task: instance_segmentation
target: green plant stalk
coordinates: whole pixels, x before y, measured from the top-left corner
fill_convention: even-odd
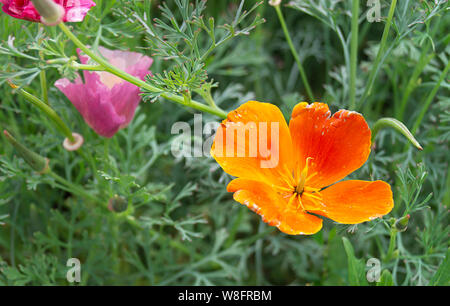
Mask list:
[[[81,64],[75,61],[74,58],[60,58],[56,59],[48,60],[45,62],[50,65],[55,64],[68,64],[68,66],[74,69],[80,70],[99,71],[105,71],[104,67],[100,65]]]
[[[400,104],[400,108],[398,112],[397,116],[399,120],[403,120],[404,115],[409,97],[417,85],[417,81],[421,73],[425,67],[431,60],[434,56],[434,54],[431,54],[425,57],[426,53],[424,51],[428,50],[427,49],[426,47],[422,52],[419,62],[416,66],[409,80],[401,100]]]
[[[49,159],[46,158],[30,150],[22,144],[17,141],[11,134],[5,130],[3,133],[9,142],[16,150],[23,159],[36,171],[42,175],[48,175],[54,178],[58,182],[63,185],[66,186],[67,190],[74,193],[90,199],[94,202],[104,204],[103,202],[91,194],[67,180],[61,177],[52,171],[49,166]]]
[[[36,106],[48,116],[54,123],[62,134],[68,138],[70,142],[74,142],[75,139],[71,131],[63,121],[53,109],[35,96],[20,88],[19,87],[18,92],[34,105]],[[95,163],[90,156],[84,155],[82,148],[81,148],[76,151],[92,166],[93,175],[98,179],[97,169]],[[9,82],[10,86],[17,89],[17,86],[11,82]]]
[[[417,86],[417,81],[420,75],[429,62],[434,58],[435,54],[436,53],[428,54],[428,52],[433,43],[427,41],[421,53],[417,64],[408,82],[405,90],[399,107],[401,108],[397,110],[397,116],[396,116],[399,120],[403,120],[404,114],[409,98],[411,94]],[[436,22],[432,28],[430,36],[433,37],[439,28],[439,22]]]
[[[228,248],[231,246],[235,239],[236,234],[244,216],[244,212],[245,212],[243,209],[239,210],[239,211],[235,220],[233,223],[232,227],[231,227],[229,235],[225,243],[225,247]]]
[[[256,284],[259,286],[263,285],[264,281],[263,262],[263,250],[262,252],[263,244],[263,239],[258,239],[255,243],[255,260]],[[258,233],[262,233],[265,226],[265,224],[261,219],[258,226]]]
[[[40,73],[40,82],[42,95],[42,99],[44,103],[48,105],[48,92],[46,75],[45,70],[41,70]]]
[[[352,10],[351,33],[351,43],[350,66],[350,110],[355,109],[356,105],[356,81],[357,63],[358,41],[358,34],[359,4],[359,0],[354,0],[353,3]]]
[[[47,81],[46,74],[45,70],[41,70],[40,73],[40,82],[42,98],[43,102],[48,105],[48,94]],[[44,55],[43,51],[39,51],[39,56],[42,61],[44,61]],[[43,26],[42,23],[41,25],[40,23],[39,26],[42,30]],[[40,39],[39,42],[40,45],[42,43],[42,39]]]
[[[81,188],[67,180],[58,175],[52,171],[50,170],[47,174],[52,177],[58,182],[66,186],[72,193],[77,194],[81,196],[91,200],[94,202],[102,205],[105,206],[105,203],[93,195]]]
[[[69,141],[74,142],[75,140],[70,129],[67,126],[54,110],[49,106],[38,98],[21,88],[9,81],[10,86],[15,89],[25,98],[40,110],[45,113],[45,114],[57,127],[61,133],[69,139]]]
[[[80,64],[76,62],[73,62],[69,65],[74,69],[84,70],[93,71],[105,71],[105,69],[103,66],[99,65],[94,65]]]
[[[447,189],[443,197],[443,202],[444,206],[449,207],[450,207],[450,188],[447,188]],[[450,170],[448,169],[447,169],[446,186],[450,186]]]
[[[127,214],[118,214],[117,216],[122,219],[126,221],[129,224],[137,229],[142,230],[148,230],[149,234],[156,237],[161,240],[166,242],[172,247],[180,251],[185,254],[193,257],[198,260],[202,259],[203,258],[200,254],[194,253],[188,248],[183,244],[169,237],[167,237],[155,230],[150,228],[147,228],[141,224],[137,222],[135,218],[134,217]]]
[[[385,262],[389,262],[391,260],[395,249],[396,243],[397,230],[395,228],[391,228],[389,246],[388,251],[385,257],[384,258]]]
[[[60,28],[75,44],[78,47],[87,55],[93,60],[103,67],[105,71],[109,72],[123,79],[128,82],[137,86],[145,89],[152,92],[159,92],[160,90],[142,80],[131,75],[123,71],[112,65],[101,57],[93,52],[76,37],[64,23],[60,23],[59,26]],[[205,112],[210,113],[224,119],[227,117],[227,113],[221,109],[212,107],[196,101],[190,100],[189,107]],[[168,94],[164,93],[160,96],[168,100],[173,101],[181,105],[185,105],[184,97],[177,95],[166,93]]]
[[[448,74],[450,66],[450,61],[449,61],[444,69],[434,87],[428,96],[424,104],[423,105],[422,109],[414,124],[411,132],[414,136],[423,119],[430,105],[438,91],[442,82],[444,79]]]
[[[379,67],[386,45],[389,32],[394,14],[397,0],[392,0],[389,10],[388,16],[386,22],[383,32],[381,40],[379,49],[373,65],[366,85],[365,90],[360,101],[359,106],[360,108],[364,104],[366,99],[371,92],[376,75],[379,69]]]
[[[307,92],[307,94],[310,100],[310,102],[314,102],[314,96],[313,94],[305,73],[303,66],[301,62],[298,54],[294,46],[288,29],[279,4],[278,5],[274,5],[274,7],[276,11],[281,25],[287,42],[290,48],[292,54],[296,62],[304,85]]]

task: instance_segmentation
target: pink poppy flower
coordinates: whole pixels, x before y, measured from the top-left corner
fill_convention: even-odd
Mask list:
[[[74,84],[65,78],[58,80],[54,85],[63,92],[81,114],[90,127],[99,135],[110,138],[120,129],[126,127],[134,117],[135,111],[141,99],[140,94],[140,88],[108,72],[100,71],[84,71],[84,84],[80,76],[76,78]],[[146,75],[150,73],[149,69],[154,59],[135,52],[112,51],[102,47],[98,47],[100,52],[111,64],[128,73],[143,80]],[[82,64],[86,64],[90,58],[77,50]]]
[[[3,12],[15,18],[36,22],[42,22],[41,16],[38,12],[33,4],[30,0],[0,0],[3,5],[2,8]],[[78,22],[82,21],[85,17],[90,8],[96,5],[93,1],[89,0],[54,0],[52,1],[61,6],[64,10],[62,21],[65,22]]]

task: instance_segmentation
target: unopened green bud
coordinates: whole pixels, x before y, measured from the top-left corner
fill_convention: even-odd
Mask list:
[[[16,140],[8,131],[4,130],[4,134],[9,143],[13,146],[21,157],[36,171],[40,174],[44,174],[50,172],[49,164],[49,160],[46,158],[30,150]]]
[[[64,8],[62,6],[51,0],[32,0],[33,4],[35,8],[41,16],[41,22],[46,25],[53,26],[59,24],[63,19],[65,12]]]
[[[404,124],[400,121],[394,118],[385,117],[387,118],[382,118],[380,119],[373,125],[372,130],[372,142],[374,145],[375,138],[378,133],[381,129],[388,128],[392,128],[398,132],[404,135],[417,149],[422,150],[423,150],[422,146],[420,144],[414,137],[414,136]]]
[[[398,258],[400,253],[398,249],[396,250],[392,253],[392,259],[394,259]]]
[[[408,215],[405,216],[401,218],[397,219],[394,225],[395,229],[400,232],[403,232],[407,230],[408,224],[410,217],[409,213]]]
[[[121,196],[117,195],[114,196],[114,197],[109,200],[108,207],[109,210],[118,213],[126,211],[128,207],[128,203],[127,199]]]
[[[391,227],[395,224],[396,220],[394,217],[391,217],[388,221],[391,226]]]

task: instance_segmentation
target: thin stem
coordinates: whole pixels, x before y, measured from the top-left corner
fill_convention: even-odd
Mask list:
[[[75,36],[64,23],[60,23],[59,26],[62,31],[87,55],[93,60],[97,62],[99,65],[103,66],[105,71],[109,72],[121,78],[130,83],[147,90],[153,92],[159,92],[160,90],[148,83],[127,73],[112,65],[107,61],[100,56],[94,53]],[[192,100],[189,102],[189,107],[205,112],[215,115],[224,119],[227,117],[227,113],[219,108],[212,108],[211,106]],[[162,97],[180,104],[185,105],[184,97],[168,93],[164,93],[160,95]]]
[[[48,118],[55,123],[55,124],[63,135],[67,137],[71,142],[75,142],[75,138],[73,136],[71,131],[64,122],[52,108],[38,98],[21,88],[9,81],[9,84],[12,88],[17,89],[18,92],[35,106],[40,110],[45,113]]]
[[[119,215],[119,217],[123,218],[126,222],[135,228],[141,230],[149,230],[147,231],[151,234],[150,235],[154,236],[163,241],[168,243],[171,247],[175,248],[180,251],[199,260],[203,258],[201,255],[194,253],[183,244],[164,235],[162,235],[158,232],[157,231],[147,227],[144,225],[136,221],[134,217],[127,215]]]
[[[353,110],[356,105],[356,82],[357,62],[358,40],[358,28],[359,6],[359,0],[353,0],[352,12],[351,31],[351,43],[350,66],[350,109]]]
[[[46,73],[44,69],[40,71],[40,81],[41,91],[42,97],[41,97],[44,102],[44,103],[48,105],[48,93],[47,82]],[[45,60],[43,51],[39,51],[39,56],[42,61],[44,61]],[[43,30],[43,26],[44,25],[40,24],[39,25],[40,30]],[[39,44],[41,44],[43,40],[42,38],[40,39],[39,40]]]
[[[262,250],[263,244],[263,239],[260,239],[256,241],[255,246],[255,258],[256,278],[256,284],[259,286],[263,285],[264,281],[263,262],[263,254]],[[265,228],[264,223],[261,219],[258,228],[258,234],[262,233],[264,228]]]
[[[390,239],[388,251],[385,257],[385,261],[388,262],[392,257],[395,249],[396,243],[397,230],[393,228],[392,227],[390,235]]]
[[[428,96],[424,104],[423,105],[422,109],[413,126],[411,133],[414,135],[419,127],[428,109],[436,94],[439,89],[442,82],[447,75],[449,71],[450,65],[450,61],[449,61],[444,69],[434,87]]]
[[[82,146],[76,151],[88,164],[89,164],[92,169],[93,177],[99,182],[100,180],[99,175],[97,172],[97,167],[94,159],[91,153],[87,151],[86,153]]]
[[[417,64],[408,82],[399,106],[395,105],[397,110],[396,116],[399,120],[403,120],[405,110],[411,94],[418,85],[417,81],[420,75],[424,69],[428,64],[434,57],[435,53],[428,54],[429,49],[434,45],[431,42],[427,41],[422,51]],[[439,21],[434,24],[434,25],[429,36],[433,37],[439,28]]]
[[[101,65],[94,65],[80,64],[76,62],[72,62],[70,65],[71,68],[81,70],[98,71],[103,71],[106,69]]]
[[[245,209],[240,209],[234,222],[230,230],[229,235],[225,243],[225,247],[228,248],[230,247],[235,240],[235,236],[241,223],[244,216]]]
[[[397,0],[392,0],[384,29],[381,40],[378,52],[373,65],[366,85],[365,90],[360,101],[359,106],[360,108],[364,104],[366,99],[371,93],[375,78],[377,73],[378,73],[380,64],[383,57],[390,28],[394,14]]]
[[[48,92],[46,75],[45,70],[41,70],[40,73],[40,81],[42,97],[43,102],[48,105],[49,104],[48,99]]]
[[[292,54],[297,64],[302,80],[303,83],[307,92],[307,94],[310,100],[310,102],[314,102],[314,96],[313,94],[305,73],[303,66],[293,44],[289,31],[286,25],[285,20],[281,11],[279,3],[278,5],[274,5],[274,7],[276,11],[281,25],[287,42],[290,48]]]
[[[221,45],[226,43],[228,41],[234,37],[236,36],[232,34],[229,35],[217,43],[214,41],[210,47],[201,57],[199,61],[200,62],[201,62],[205,61],[207,57],[208,57],[211,52]]]
[[[411,135],[415,135],[426,113],[439,89],[442,82],[447,75],[449,71],[450,65],[450,61],[449,61],[444,69],[441,74],[438,80],[430,93],[424,103],[420,113],[419,114],[411,130]],[[403,152],[407,151],[407,144],[404,145]]]
[[[94,202],[104,205],[104,202],[99,199],[83,189],[79,187],[67,180],[58,175],[52,171],[49,171],[48,174],[49,175],[55,179],[55,180],[69,188],[73,193],[80,195],[93,201]]]
[[[413,91],[417,86],[417,81],[420,75],[425,67],[431,60],[435,56],[432,54],[425,56],[428,48],[424,48],[422,52],[420,57],[419,62],[416,66],[408,82],[405,90],[401,100],[397,116],[399,120],[403,120],[407,104],[410,96]]]
[[[442,203],[443,203],[448,206],[450,202],[450,188],[447,188],[445,193],[443,197]],[[447,170],[446,185],[444,186],[450,186],[450,171],[448,168]]]

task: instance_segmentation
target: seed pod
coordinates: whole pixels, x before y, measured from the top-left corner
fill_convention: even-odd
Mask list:
[[[50,172],[49,163],[49,159],[46,158],[30,150],[16,140],[8,131],[4,130],[4,134],[9,143],[13,146],[21,157],[36,171],[40,174],[44,174]]]
[[[119,213],[126,211],[128,207],[128,200],[122,196],[116,195],[108,201],[108,209],[111,211]]]
[[[408,224],[410,217],[409,213],[408,215],[405,216],[401,218],[397,219],[394,225],[395,229],[400,232],[403,232],[407,230]]]

